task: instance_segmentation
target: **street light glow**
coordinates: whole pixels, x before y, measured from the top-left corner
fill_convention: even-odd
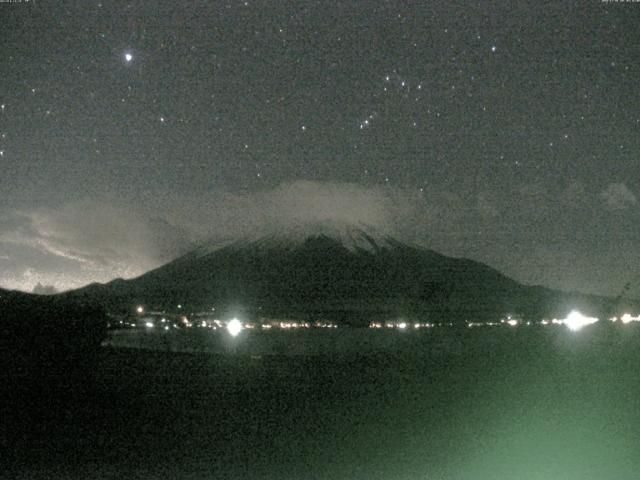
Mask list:
[[[598,318],[585,316],[574,309],[567,317],[563,322],[569,329],[573,331],[577,331],[581,329],[585,326],[598,322]]]
[[[620,319],[621,319],[622,323],[627,324],[633,321],[640,321],[640,315],[636,317],[634,317],[630,314],[628,313],[624,313],[626,314],[622,315]]]
[[[240,334],[243,328],[242,323],[236,318],[234,318],[227,323],[227,330],[231,336],[235,337]]]

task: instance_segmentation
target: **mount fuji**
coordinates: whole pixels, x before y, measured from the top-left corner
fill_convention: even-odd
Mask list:
[[[526,286],[481,263],[466,259],[447,257],[429,249],[406,244],[368,226],[331,222],[315,222],[277,231],[263,232],[226,244],[205,244],[163,266],[130,280],[118,279],[106,284],[93,284],[66,294],[75,297],[88,297],[111,310],[130,311],[133,305],[142,304],[172,311],[180,303],[188,312],[214,309],[221,314],[239,312],[248,317],[327,319],[358,324],[391,317],[428,318],[438,321],[493,320],[509,314],[534,319],[564,315],[574,308],[580,308],[586,313],[604,315],[613,307],[611,298],[557,291],[538,286]]]

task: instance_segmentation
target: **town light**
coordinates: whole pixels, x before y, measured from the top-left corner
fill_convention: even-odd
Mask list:
[[[622,323],[627,324],[633,321],[640,321],[640,315],[636,317],[634,317],[630,314],[629,313],[625,313],[625,314],[621,316],[621,319]]]
[[[236,318],[234,318],[227,323],[227,330],[231,336],[236,337],[242,331],[243,327],[241,322]]]
[[[573,331],[577,331],[583,328],[584,326],[592,324],[597,322],[599,318],[589,317],[583,316],[580,312],[573,310],[567,317],[563,322],[569,329]]]

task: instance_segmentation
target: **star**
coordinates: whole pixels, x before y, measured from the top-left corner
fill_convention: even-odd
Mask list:
[[[131,63],[133,59],[133,55],[129,52],[126,52],[124,55],[125,62],[127,63]]]

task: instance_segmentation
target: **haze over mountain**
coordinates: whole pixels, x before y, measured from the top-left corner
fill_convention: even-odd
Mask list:
[[[137,303],[153,309],[174,310],[179,303],[189,312],[216,309],[216,315],[240,314],[249,317],[270,317],[338,320],[353,323],[402,317],[462,322],[466,320],[495,320],[509,314],[535,319],[563,316],[576,307],[598,316],[606,315],[616,307],[612,299],[575,293],[565,293],[538,286],[522,285],[488,266],[471,260],[447,257],[431,250],[403,243],[370,227],[337,222],[314,222],[285,230],[257,233],[242,240],[222,245],[202,245],[189,253],[163,266],[131,280],[119,279],[104,285],[96,284],[65,294],[74,297],[88,297],[112,310],[130,311]]]

